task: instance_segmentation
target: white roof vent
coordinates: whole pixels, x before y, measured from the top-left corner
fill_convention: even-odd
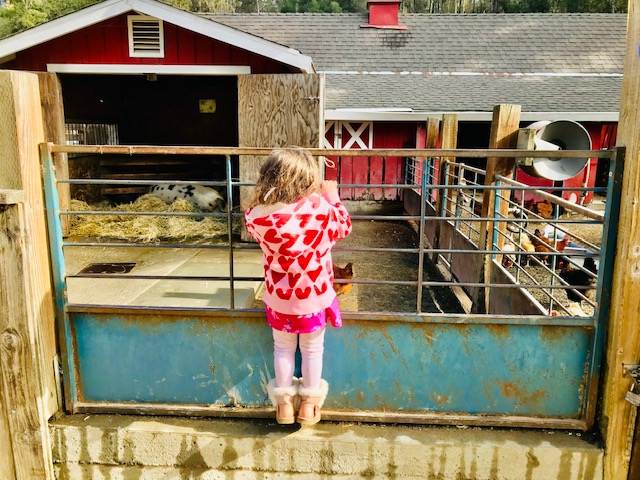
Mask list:
[[[153,17],[142,15],[129,15],[128,21],[129,53],[130,57],[145,57],[160,58],[164,57],[164,46],[163,25],[162,20]]]

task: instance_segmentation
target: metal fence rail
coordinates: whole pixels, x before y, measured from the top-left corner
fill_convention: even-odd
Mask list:
[[[340,188],[393,188],[409,194],[417,194],[423,199],[420,210],[414,214],[400,213],[351,214],[353,222],[408,222],[414,224],[417,235],[414,244],[389,247],[344,246],[339,243],[333,250],[337,254],[367,253],[373,255],[403,254],[413,256],[416,268],[412,278],[381,278],[356,276],[347,280],[336,279],[336,283],[370,286],[415,286],[415,310],[411,312],[385,310],[377,313],[418,314],[426,313],[448,315],[455,312],[425,312],[422,307],[424,291],[435,287],[456,288],[472,298],[472,289],[517,289],[539,293],[537,300],[541,315],[572,314],[559,294],[575,294],[586,303],[591,315],[595,315],[597,299],[587,298],[586,291],[594,288],[598,275],[584,267],[584,258],[594,258],[599,265],[603,254],[600,247],[572,230],[572,226],[591,224],[602,229],[607,228],[605,214],[575,205],[539,189],[502,177],[494,184],[485,184],[483,169],[461,163],[441,161],[440,156],[469,158],[542,156],[553,157],[575,157],[577,152],[525,152],[518,150],[370,150],[365,151],[309,149],[316,156],[406,155],[405,184],[341,184]],[[237,282],[260,280],[258,276],[238,275],[234,270],[234,258],[239,251],[256,250],[259,246],[239,242],[233,233],[234,226],[242,222],[243,214],[236,205],[239,188],[253,185],[234,178],[233,172],[238,162],[234,155],[267,155],[270,149],[184,147],[108,146],[75,146],[49,145],[45,157],[65,153],[109,155],[163,154],[170,155],[190,154],[219,155],[224,157],[226,178],[213,181],[182,181],[137,179],[109,180],[98,178],[55,178],[54,183],[74,185],[199,185],[217,188],[225,193],[228,207],[226,212],[168,212],[112,210],[79,210],[54,208],[53,219],[59,222],[61,217],[118,216],[127,219],[135,217],[175,217],[220,219],[226,223],[227,236],[214,243],[186,241],[176,242],[135,242],[113,239],[59,238],[60,252],[71,247],[198,249],[226,249],[229,253],[229,275],[203,276],[75,273],[63,276],[62,285],[69,279],[91,278],[140,280],[229,281],[229,310],[235,310],[234,292]],[[502,263],[511,281],[496,283],[479,277],[473,281],[457,277],[452,261],[459,257],[489,258]],[[432,242],[427,227],[439,221],[452,225],[456,234],[468,242],[467,248],[452,247]],[[556,244],[561,240],[572,245],[571,252],[551,246],[545,249],[528,250],[526,243],[546,241],[535,237],[534,230],[542,231],[546,225],[552,237],[546,239]],[[525,196],[532,193],[555,206],[555,214],[551,218],[541,216],[527,207]],[[568,282],[560,267],[584,273],[588,285],[577,286]],[[482,195],[487,190],[495,190],[496,202],[481,215]],[[568,187],[553,187],[554,192],[569,190],[590,191],[607,196],[608,188]],[[425,262],[444,266],[448,274],[425,277],[427,268]],[[579,155],[612,160],[615,151],[589,151]],[[478,245],[481,229],[492,227],[493,236],[485,246]],[[556,206],[581,217],[559,215]],[[499,203],[508,205],[507,215],[500,212]]]

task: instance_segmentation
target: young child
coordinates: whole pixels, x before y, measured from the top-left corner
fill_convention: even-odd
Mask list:
[[[333,277],[331,246],[351,232],[351,223],[349,215],[339,198],[336,181],[321,181],[318,163],[306,150],[295,148],[275,149],[262,165],[253,200],[245,215],[247,231],[257,240],[262,250],[266,287],[263,299],[266,305],[267,321],[273,330],[275,378],[268,383],[269,397],[276,409],[277,423],[312,425],[320,420],[320,409],[328,392],[328,383],[321,377],[325,328],[328,319],[335,328],[342,324],[336,293],[332,287]],[[295,363],[294,356],[299,341],[302,360],[302,379],[293,378]],[[300,402],[296,418],[297,396]]]

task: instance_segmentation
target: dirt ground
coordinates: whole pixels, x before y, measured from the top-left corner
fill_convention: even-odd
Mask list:
[[[416,281],[418,274],[418,253],[384,252],[348,252],[343,249],[368,247],[379,248],[418,248],[418,237],[408,222],[403,220],[383,221],[355,220],[352,235],[338,243],[334,249],[333,258],[335,263],[341,266],[351,261],[354,265],[354,278],[390,282],[386,284],[355,284],[354,293],[357,297],[358,311],[399,312],[417,312],[417,286],[396,285],[392,282]],[[459,301],[449,287],[423,287],[421,311],[431,313],[464,313]],[[445,281],[432,264],[426,259],[423,270],[423,281]]]

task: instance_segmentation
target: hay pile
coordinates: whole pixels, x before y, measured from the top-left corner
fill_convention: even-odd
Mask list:
[[[226,217],[207,217],[144,215],[84,215],[78,214],[71,216],[71,235],[97,237],[103,237],[138,242],[154,242],[164,240],[174,241],[191,239],[206,240],[219,239],[228,233]],[[105,204],[95,204],[91,205],[79,200],[72,200],[70,210],[79,211],[115,211],[138,212],[200,212],[192,204],[183,199],[179,199],[171,204],[167,204],[152,194],[146,194],[131,203],[112,206]],[[238,229],[238,224],[234,222],[234,234]]]

